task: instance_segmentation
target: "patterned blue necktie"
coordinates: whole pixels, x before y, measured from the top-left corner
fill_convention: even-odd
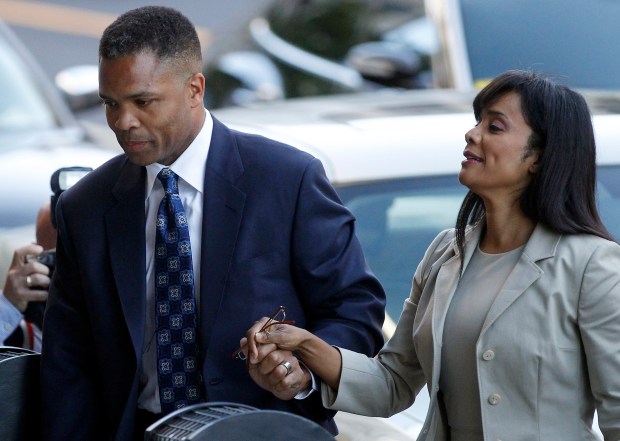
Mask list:
[[[158,176],[163,185],[165,193],[158,210],[156,226],[155,261],[155,292],[159,390],[162,412],[166,414],[172,411],[200,401],[202,393],[202,377],[200,372],[196,334],[196,306],[194,294],[194,281],[190,240],[187,219],[178,192],[178,176],[168,168],[163,168]]]

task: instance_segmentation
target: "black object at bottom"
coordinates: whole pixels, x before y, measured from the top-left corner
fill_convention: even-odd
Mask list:
[[[7,441],[37,441],[41,439],[39,370],[40,364],[40,354],[29,350],[15,347],[4,346],[0,348],[0,440]]]
[[[319,425],[303,417],[287,412],[268,410],[261,410],[248,406],[235,403],[214,402],[212,403],[201,403],[178,410],[166,416],[147,428],[145,435],[145,441],[164,441],[182,440],[193,441],[230,441],[234,440],[253,441],[288,441],[293,440],[306,441],[334,441],[334,437]]]

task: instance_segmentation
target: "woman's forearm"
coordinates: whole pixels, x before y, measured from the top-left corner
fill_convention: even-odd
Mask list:
[[[313,372],[324,382],[334,390],[338,390],[339,383],[342,365],[342,358],[339,350],[318,337],[305,330],[306,336],[300,343],[295,351],[295,355]]]

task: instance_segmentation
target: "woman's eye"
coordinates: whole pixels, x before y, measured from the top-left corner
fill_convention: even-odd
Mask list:
[[[496,124],[490,124],[489,129],[492,132],[499,132],[503,131],[503,128]]]

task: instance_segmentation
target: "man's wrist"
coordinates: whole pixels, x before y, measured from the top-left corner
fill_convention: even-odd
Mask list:
[[[312,372],[307,367],[303,362],[299,360],[300,367],[303,371],[307,372],[310,377],[310,380],[304,388],[298,392],[294,398],[297,400],[302,400],[306,398],[311,395],[314,391],[318,390],[318,384],[317,380]]]

